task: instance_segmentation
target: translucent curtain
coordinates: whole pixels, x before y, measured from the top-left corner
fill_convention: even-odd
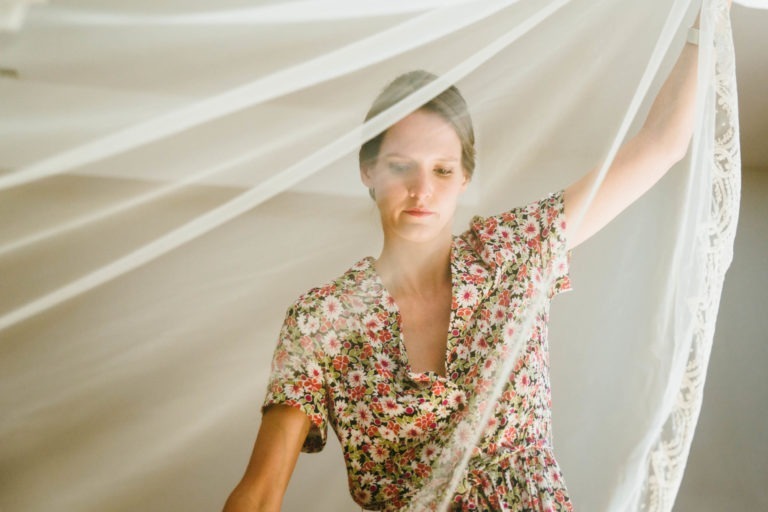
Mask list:
[[[337,0],[325,2],[252,3],[228,1],[212,12],[201,3],[118,3],[60,2],[32,7],[22,28],[2,42],[6,63],[20,69],[20,80],[3,79],[0,152],[11,169],[0,176],[0,395],[1,508],[9,510],[215,510],[240,476],[255,436],[271,355],[285,308],[298,294],[337,275],[362,256],[377,254],[380,240],[375,209],[357,178],[356,152],[361,141],[407,115],[421,98],[408,98],[369,123],[361,122],[369,103],[387,81],[403,71],[424,67],[443,78],[419,94],[428,97],[455,82],[468,99],[478,134],[479,166],[455,222],[463,230],[471,214],[494,214],[566,186],[600,162],[609,163],[620,143],[637,129],[677,54],[699,6],[691,2],[487,1],[361,3]],[[739,161],[732,46],[724,1],[703,3],[696,130],[689,154],[659,184],[599,234],[575,250],[571,273],[575,291],[554,301],[551,330],[555,447],[578,510],[670,510],[683,472],[698,412],[723,276],[730,260],[739,194]],[[355,509],[345,491],[342,458],[303,457],[286,500],[286,511],[312,505],[329,510]],[[338,489],[307,498],[302,490],[316,489],[327,473],[337,475]]]

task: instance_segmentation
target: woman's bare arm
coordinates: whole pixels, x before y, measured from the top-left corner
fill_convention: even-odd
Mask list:
[[[249,463],[242,479],[231,493],[225,504],[223,512],[279,512],[284,494],[294,469],[302,446],[310,428],[310,420],[302,411],[288,406],[278,405],[269,408],[265,411]]]
[[[685,156],[693,130],[697,81],[698,46],[686,43],[683,48],[677,62],[656,97],[646,120],[639,133],[623,145],[618,152],[592,202],[587,206],[588,195],[599,174],[599,166],[571,185],[566,189],[564,198],[566,221],[569,226],[567,237],[569,249],[576,246],[597,232],[649,189],[676,163]],[[578,226],[570,226],[586,207],[582,221]],[[694,26],[698,26],[698,17]]]

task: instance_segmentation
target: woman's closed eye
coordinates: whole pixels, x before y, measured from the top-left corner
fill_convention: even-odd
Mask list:
[[[390,169],[391,170],[395,172],[405,172],[409,170],[411,166],[407,163],[399,162],[389,162],[388,165]]]
[[[453,172],[454,171],[450,168],[446,167],[439,167],[435,168],[435,173],[441,176],[450,176]]]

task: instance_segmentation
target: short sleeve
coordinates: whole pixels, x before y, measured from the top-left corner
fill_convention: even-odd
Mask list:
[[[315,310],[310,307],[299,307],[297,302],[288,310],[279,335],[279,340],[272,359],[270,377],[264,402],[262,406],[262,413],[270,406],[280,404],[291,406],[304,412],[311,421],[311,427],[301,451],[310,453],[321,451],[325,445],[327,436],[328,406],[327,394],[324,378],[324,360],[318,339],[321,323]]]
[[[534,281],[549,281],[548,297],[551,298],[558,294],[571,289],[569,272],[571,251],[567,250],[566,229],[566,221],[564,209],[564,190],[551,193],[542,199],[497,215],[485,218],[477,216],[471,221],[470,228],[475,249],[490,267],[509,272],[529,272]]]

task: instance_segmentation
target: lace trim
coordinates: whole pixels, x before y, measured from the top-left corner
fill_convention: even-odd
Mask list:
[[[710,205],[707,219],[700,223],[696,239],[701,267],[700,272],[702,287],[701,294],[692,301],[694,320],[687,362],[674,405],[651,451],[648,462],[647,474],[636,510],[651,511],[671,511],[682,479],[702,401],[704,381],[713,339],[715,324],[725,273],[732,259],[740,196],[740,155],[738,131],[738,116],[734,56],[729,14],[725,2],[718,2],[714,22],[715,84],[715,123],[711,168],[712,176]]]

